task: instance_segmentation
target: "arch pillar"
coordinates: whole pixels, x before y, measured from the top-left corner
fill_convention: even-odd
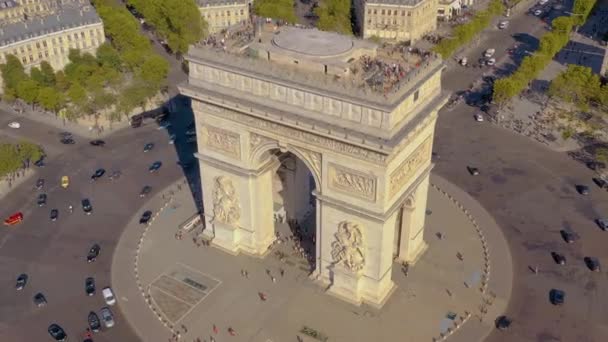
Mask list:
[[[398,260],[412,264],[416,262],[420,255],[425,251],[428,246],[423,237],[426,215],[426,209],[429,181],[430,174],[427,174],[417,187],[412,191],[410,195],[406,197],[401,210],[401,216],[398,253]]]

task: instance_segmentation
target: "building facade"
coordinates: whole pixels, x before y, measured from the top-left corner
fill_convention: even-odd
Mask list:
[[[448,21],[457,16],[461,13],[463,2],[462,0],[439,0],[438,5],[437,15],[438,19],[444,21]]]
[[[306,195],[310,178],[314,183],[313,198],[315,231],[312,279],[337,297],[358,304],[365,302],[378,307],[383,305],[395,286],[391,276],[394,257],[413,264],[425,250],[424,227],[434,130],[438,110],[445,104],[446,96],[441,89],[442,60],[434,54],[414,55],[407,62],[403,54],[388,54],[373,43],[330,32],[290,27],[280,27],[263,32],[257,31],[244,49],[241,45],[234,50],[204,46],[192,47],[186,57],[190,65],[189,82],[180,86],[180,92],[192,99],[198,142],[198,152],[203,198],[205,229],[203,233],[215,247],[232,254],[266,255],[276,238],[275,230],[272,176],[280,166],[282,153],[294,154],[299,160],[293,175],[300,196]],[[300,220],[311,201],[294,198],[288,210],[288,219]],[[299,167],[307,168],[312,176],[304,179],[307,173],[298,171]],[[387,55],[398,56],[398,60],[384,60]]]
[[[354,0],[356,20],[360,33],[363,38],[377,37],[383,39],[414,42],[420,39],[426,34],[435,31],[437,27],[437,14],[438,0]]]
[[[229,27],[249,20],[250,16],[250,6],[248,0],[197,0],[197,3],[202,16],[208,24],[208,31],[212,34],[220,31]]]
[[[49,62],[54,69],[60,70],[69,62],[68,55],[70,49],[79,49],[83,52],[95,53],[98,47],[105,42],[105,36],[103,24],[93,7],[89,5],[82,6],[73,4],[64,6],[51,15],[39,18],[10,23],[0,27],[0,62],[4,63],[8,54],[16,55],[27,69],[37,66],[43,61]]]

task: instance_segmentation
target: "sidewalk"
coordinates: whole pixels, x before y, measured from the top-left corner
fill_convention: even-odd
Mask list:
[[[138,224],[139,212],[126,228],[117,246],[112,265],[112,282],[121,310],[143,341],[165,341],[178,331],[188,342],[197,337],[208,338],[211,334],[219,340],[266,342],[288,341],[300,336],[306,341],[314,341],[300,332],[305,326],[329,337],[331,341],[441,341],[472,342],[481,340],[492,331],[494,318],[505,310],[511,290],[512,271],[509,250],[498,226],[484,209],[466,194],[438,176],[433,176],[429,196],[429,209],[425,239],[429,244],[428,250],[405,276],[397,263],[393,268],[393,277],[398,288],[380,311],[366,306],[356,307],[325,294],[323,289],[309,280],[306,262],[293,255],[276,250],[263,259],[228,255],[214,248],[193,243],[194,234],[184,236],[183,241],[175,238],[177,227],[195,212],[192,196],[185,185],[180,192],[175,184],[151,200],[144,209],[155,211],[154,221],[146,228]],[[278,246],[289,252],[289,241]],[[227,330],[230,326],[238,333],[230,337]],[[271,282],[268,271],[279,281]],[[258,293],[264,293],[266,300],[261,300]],[[248,270],[247,278],[241,274],[242,270]],[[285,276],[278,276],[281,269],[285,271]],[[455,255],[463,255],[460,261]]]

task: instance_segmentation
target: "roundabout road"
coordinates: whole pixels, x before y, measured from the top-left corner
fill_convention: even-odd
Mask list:
[[[53,146],[54,151],[48,159],[46,167],[39,169],[33,177],[22,184],[0,202],[0,216],[4,217],[16,211],[23,211],[25,219],[22,224],[12,227],[3,227],[0,231],[0,330],[0,340],[13,342],[45,341],[50,339],[46,330],[49,324],[54,322],[60,324],[74,341],[80,339],[87,326],[87,313],[92,310],[98,312],[105,305],[100,293],[102,288],[109,285],[110,269],[114,247],[128,220],[140,212],[140,207],[147,201],[137,196],[144,185],[152,185],[152,195],[183,175],[183,170],[176,163],[178,159],[175,145],[169,145],[167,132],[148,125],[136,130],[130,129],[123,130],[105,139],[106,147],[91,147],[85,138],[76,138],[79,143],[69,146]],[[136,337],[115,305],[116,326],[95,335],[95,341],[138,341]],[[84,281],[87,276],[95,277],[98,294],[89,298],[84,293]],[[88,250],[94,242],[101,244],[101,252],[96,262],[89,264],[85,261]],[[28,273],[29,280],[25,290],[15,291],[15,280],[19,273]],[[38,292],[43,292],[48,300],[47,307],[36,308],[31,298]],[[84,198],[90,198],[94,213],[87,217],[83,212],[79,201]],[[90,175],[99,167],[106,168],[107,174],[95,183],[90,182]],[[150,174],[147,167],[157,159],[164,163],[158,174]],[[48,195],[48,204],[40,209],[36,204],[37,194],[42,192]],[[113,170],[119,170],[123,173],[119,180],[112,183],[106,175]],[[59,181],[62,175],[69,175],[71,183],[68,189],[60,188]],[[46,178],[45,188],[41,191],[33,190],[37,177]],[[60,211],[56,222],[50,222],[49,213],[54,207]],[[152,141],[157,146],[151,151],[143,154],[143,145]],[[38,125],[39,129],[57,137],[58,131]],[[70,204],[75,207],[71,215],[67,209]],[[47,136],[40,143],[46,145]],[[36,141],[36,135],[27,138]]]

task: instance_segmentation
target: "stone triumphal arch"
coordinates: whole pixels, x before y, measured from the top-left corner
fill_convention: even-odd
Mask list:
[[[412,264],[425,249],[424,226],[434,128],[438,110],[446,99],[439,86],[443,62],[433,54],[422,51],[393,48],[380,48],[371,42],[316,30],[258,25],[254,28],[243,26],[241,34],[228,35],[223,46],[199,46],[191,48],[186,58],[189,63],[189,81],[180,87],[181,93],[191,98],[196,122],[206,230],[215,246],[228,252],[264,256],[275,239],[271,177],[279,162],[274,151],[291,152],[311,171],[315,183],[316,249],[315,270],[311,276],[328,287],[330,293],[352,302],[382,305],[395,286],[390,277],[394,257]]]

